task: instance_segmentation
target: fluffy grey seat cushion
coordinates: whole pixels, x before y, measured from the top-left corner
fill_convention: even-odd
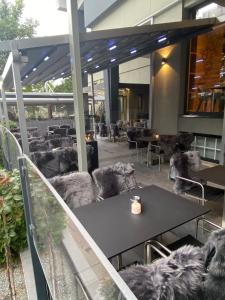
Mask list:
[[[130,163],[126,164],[119,162],[114,165],[106,167],[95,169],[92,174],[97,187],[98,187],[99,192],[99,196],[100,196],[105,199],[116,195],[122,192],[127,191],[135,187],[136,183],[134,175],[134,171],[133,165],[129,164]]]
[[[205,263],[207,271],[203,287],[203,300],[225,300],[225,228],[214,232],[211,234],[203,248],[203,251],[205,255]]]
[[[141,265],[133,266],[119,273],[121,276],[131,289],[138,299],[147,300],[169,300],[200,299],[202,276],[204,269],[204,256],[200,248],[191,246],[184,246],[171,254],[169,257],[158,260],[150,265],[143,266]]]
[[[95,201],[94,193],[92,185],[92,180],[90,175],[86,172],[75,172],[70,174],[62,176],[57,176],[49,180],[50,182],[54,187],[70,208],[72,211],[76,208],[90,203]]]

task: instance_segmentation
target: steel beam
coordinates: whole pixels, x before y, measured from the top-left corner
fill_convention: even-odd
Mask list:
[[[67,9],[69,28],[69,37],[70,53],[70,57],[72,74],[72,78],[74,101],[75,120],[76,128],[77,144],[78,158],[78,163],[79,171],[87,171],[87,156],[85,136],[85,131],[84,108],[84,104],[82,88],[81,63],[79,33],[78,29],[79,27],[78,21],[77,0],[67,0]]]
[[[21,80],[20,69],[20,64],[21,64],[17,59],[18,55],[18,51],[14,50],[12,54],[13,54],[12,68],[13,78],[16,95],[17,100],[17,104],[19,119],[19,124],[21,137],[23,149],[23,153],[29,155],[29,150],[28,139],[26,121],[24,104],[23,100],[23,96]]]

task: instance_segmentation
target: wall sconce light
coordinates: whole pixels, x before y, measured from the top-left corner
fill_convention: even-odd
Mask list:
[[[162,58],[161,65],[165,65],[167,63],[167,59],[166,58]]]

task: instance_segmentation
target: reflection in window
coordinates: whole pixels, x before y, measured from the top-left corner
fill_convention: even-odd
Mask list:
[[[222,27],[206,34],[201,35],[191,40],[190,55],[188,89],[187,105],[186,109],[188,113],[223,113],[225,94],[225,26]]]

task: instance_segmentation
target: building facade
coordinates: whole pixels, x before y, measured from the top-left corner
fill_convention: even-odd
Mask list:
[[[139,117],[138,110],[140,95],[132,99],[128,95],[132,89],[132,85],[149,85],[149,93],[147,101],[142,107],[141,113],[148,111],[148,115],[150,126],[162,134],[174,134],[180,131],[196,133],[195,149],[199,150],[202,156],[211,159],[218,160],[220,155],[220,146],[223,127],[225,74],[224,66],[225,44],[225,25],[209,33],[200,35],[190,41],[186,41],[162,49],[147,56],[135,59],[119,66],[119,96],[123,95],[125,100],[121,105],[123,112],[120,116],[129,120]],[[217,17],[221,21],[225,20],[225,1],[181,0],[116,0],[108,0],[104,1],[98,0],[84,0],[83,4],[85,25],[88,30],[100,30],[133,26],[181,21],[187,19]],[[104,72],[94,74],[94,82],[104,81]],[[166,60],[166,64],[162,65],[162,58]],[[128,89],[125,84],[130,85]]]

